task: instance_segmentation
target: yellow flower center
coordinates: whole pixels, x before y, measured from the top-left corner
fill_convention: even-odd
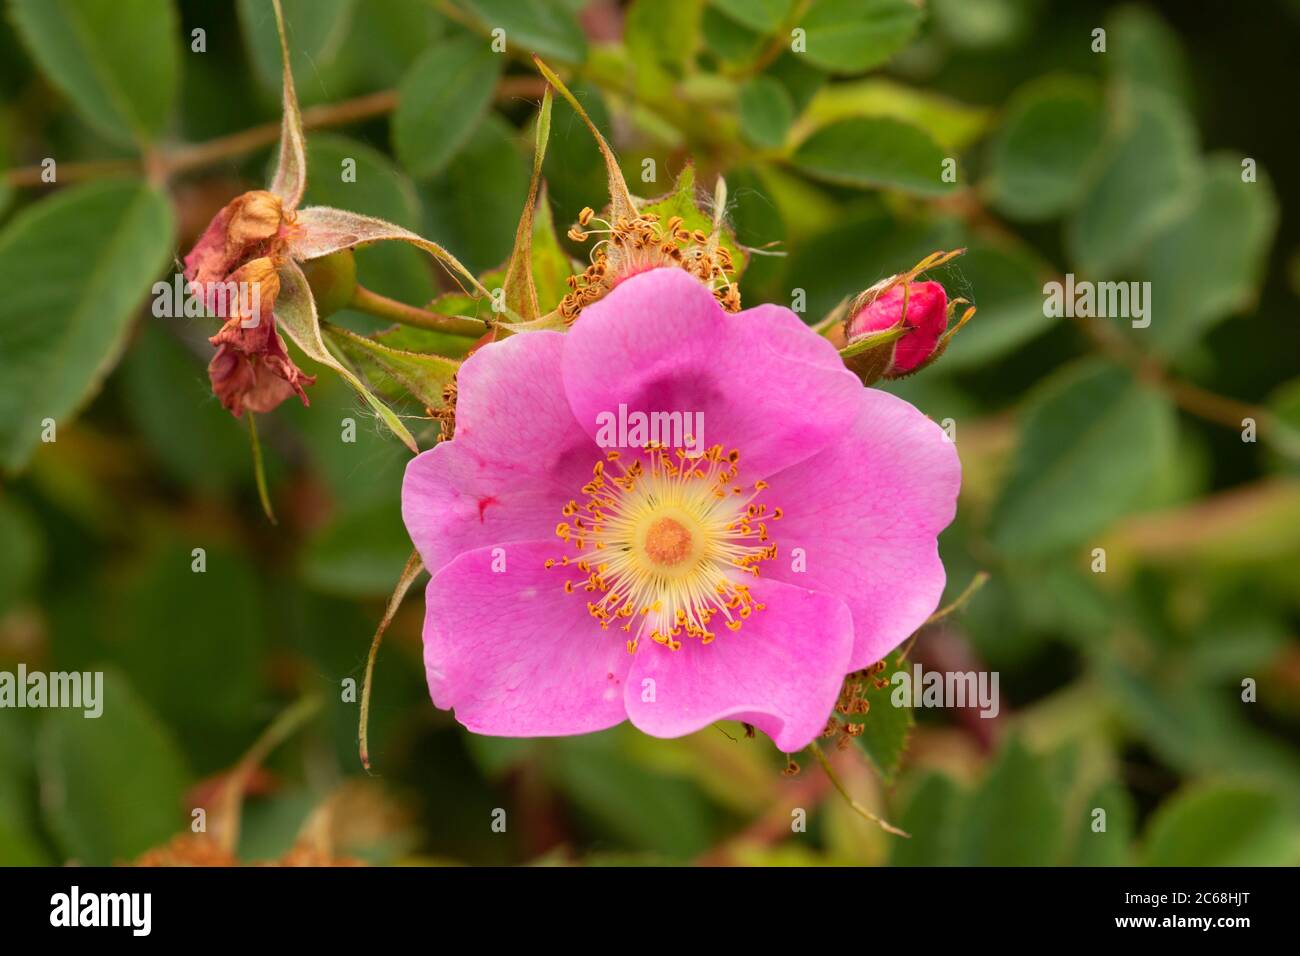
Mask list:
[[[615,623],[629,635],[628,650],[634,653],[643,634],[676,651],[683,633],[708,645],[716,636],[710,625],[719,614],[732,632],[763,605],[753,598],[744,578],[758,575],[758,564],[775,557],[778,551],[769,534],[767,521],[780,519],[782,510],[755,501],[767,486],[762,480],[747,488],[737,484],[739,452],[724,453],[717,444],[698,457],[652,445],[624,466],[622,453],[613,450],[594,466],[592,480],[581,490],[587,501],[572,500],[562,509],[566,520],[557,525],[556,534],[577,553],[546,561],[547,568],[575,569],[583,576],[564,580],[565,592],[591,594],[587,609],[603,630]]]

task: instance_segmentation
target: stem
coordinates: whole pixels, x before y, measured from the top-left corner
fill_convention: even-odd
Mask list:
[[[221,799],[225,805],[223,818],[229,821],[222,834],[222,843],[225,849],[233,854],[238,843],[240,810],[243,796],[250,775],[278,745],[289,737],[319,711],[323,699],[318,695],[312,694],[302,698],[281,713],[259,737],[240,760],[227,779]]]
[[[850,795],[838,776],[828,758],[815,740],[808,747],[820,764],[827,777],[838,792],[854,811],[875,824],[888,833],[910,839],[910,834],[890,824],[877,816],[859,803]]]
[[[480,320],[466,317],[446,316],[419,308],[379,294],[358,284],[349,303],[349,307],[377,317],[420,328],[456,335],[477,338],[489,331],[488,325]]]
[[[277,521],[272,508],[264,467],[264,461],[255,421],[255,414],[249,410],[247,416],[253,460],[255,481],[260,501],[265,514],[271,524],[276,525]]]
[[[975,593],[979,591],[989,579],[989,574],[983,570],[975,575],[961,594],[948,605],[933,613],[925,622],[923,626],[931,624],[943,619],[965,605]]]
[[[1242,430],[1244,419],[1251,418],[1257,424],[1260,436],[1288,458],[1300,461],[1300,437],[1293,434],[1268,408],[1216,393],[1178,378],[1158,360],[1139,351],[1111,327],[1076,317],[1075,324],[1100,352],[1132,369],[1139,376],[1161,390],[1181,409],[1203,420],[1235,430]]]
[[[411,585],[424,569],[420,554],[416,551],[409,557],[387,606],[383,617],[373,637],[367,660],[361,699],[358,731],[360,759],[364,768],[370,770],[370,760],[368,744],[368,731],[369,709],[374,669],[382,639]]]
[[[155,168],[167,177],[241,156],[278,142],[282,123],[277,120],[197,144],[186,144],[162,151],[155,157]],[[302,111],[303,129],[307,130],[340,126],[388,114],[396,108],[398,97],[397,90],[384,90],[332,104],[321,104]],[[59,163],[58,183],[67,183],[137,173],[145,167],[142,159]],[[501,78],[495,92],[496,100],[508,102],[523,98],[540,97],[546,84],[540,78],[511,76]],[[29,187],[43,185],[41,165],[7,169],[3,175],[9,186]]]

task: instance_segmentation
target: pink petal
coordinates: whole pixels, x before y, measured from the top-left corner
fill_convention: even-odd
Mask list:
[[[632,660],[621,630],[602,631],[587,612],[584,592],[564,593],[565,569],[544,569],[544,560],[559,553],[558,542],[536,541],[504,545],[505,572],[493,571],[493,547],[465,552],[435,574],[427,588],[424,639],[426,673],[433,702],[437,707],[454,709],[456,718],[472,732],[497,736],[555,736],[585,733],[607,728],[624,720],[623,685]]]
[[[856,670],[877,661],[913,633],[935,609],[945,586],[945,572],[937,551],[936,535],[954,519],[961,472],[957,451],[940,428],[905,401],[876,389],[866,389],[857,419],[841,440],[816,456],[769,478],[763,501],[783,508],[784,517],[769,526],[779,549],[778,557],[761,565],[762,575],[840,597],[852,611],[855,639],[848,670]],[[804,549],[806,571],[793,571],[792,549]]]
[[[658,737],[675,737],[691,733],[723,718],[749,722],[770,736],[781,751],[797,752],[822,733],[841,688],[853,642],[851,616],[838,598],[759,578],[751,586],[752,593],[767,609],[755,612],[736,633],[719,626],[719,636],[707,646],[686,637],[677,651],[643,640],[627,677],[626,706],[629,719],[643,732]]]
[[[552,538],[565,504],[580,495],[602,453],[574,419],[563,390],[560,369],[565,336],[552,332],[529,332],[487,345],[465,361],[458,373],[455,438],[415,457],[407,466],[402,495],[403,517],[410,534],[427,567],[435,571],[462,551],[495,543]]]
[[[726,313],[700,281],[678,268],[660,268],[626,279],[603,299],[585,308],[569,333],[563,359],[565,387],[578,422],[595,436],[600,413],[617,413],[621,402],[631,411],[703,413],[703,444],[740,449],[743,478],[753,481],[810,456],[832,442],[851,422],[863,386],[844,366],[833,346],[784,308],[766,305],[735,314]]]

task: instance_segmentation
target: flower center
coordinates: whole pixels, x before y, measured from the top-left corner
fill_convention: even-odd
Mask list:
[[[625,466],[622,453],[613,450],[594,466],[592,480],[582,488],[585,504],[572,499],[562,510],[567,520],[558,525],[555,533],[577,553],[547,560],[546,567],[575,568],[584,576],[564,581],[565,592],[600,594],[588,602],[588,611],[605,631],[613,623],[629,634],[628,651],[634,653],[643,634],[676,651],[683,634],[708,644],[717,637],[710,624],[720,614],[727,628],[735,632],[753,612],[764,608],[751,594],[744,578],[757,575],[760,562],[776,557],[777,548],[769,536],[767,522],[781,518],[781,510],[755,501],[768,486],[761,480],[749,488],[737,484],[739,452],[724,453],[718,444],[699,457],[653,445],[632,454]]]
[[[689,531],[678,521],[671,517],[659,517],[654,520],[647,530],[643,547],[648,558],[655,564],[670,568],[681,563],[691,555],[693,539]]]

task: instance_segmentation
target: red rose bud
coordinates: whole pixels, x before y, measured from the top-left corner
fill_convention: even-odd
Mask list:
[[[960,254],[959,250],[952,253],[937,253],[924,260],[909,272],[891,277],[864,292],[850,305],[844,327],[846,346],[840,351],[845,363],[868,385],[881,378],[894,379],[909,375],[929,365],[941,355],[954,333],[975,313],[973,308],[967,309],[956,326],[949,330],[949,321],[956,308],[966,302],[962,299],[949,300],[943,285],[934,281],[912,281],[917,275]]]

